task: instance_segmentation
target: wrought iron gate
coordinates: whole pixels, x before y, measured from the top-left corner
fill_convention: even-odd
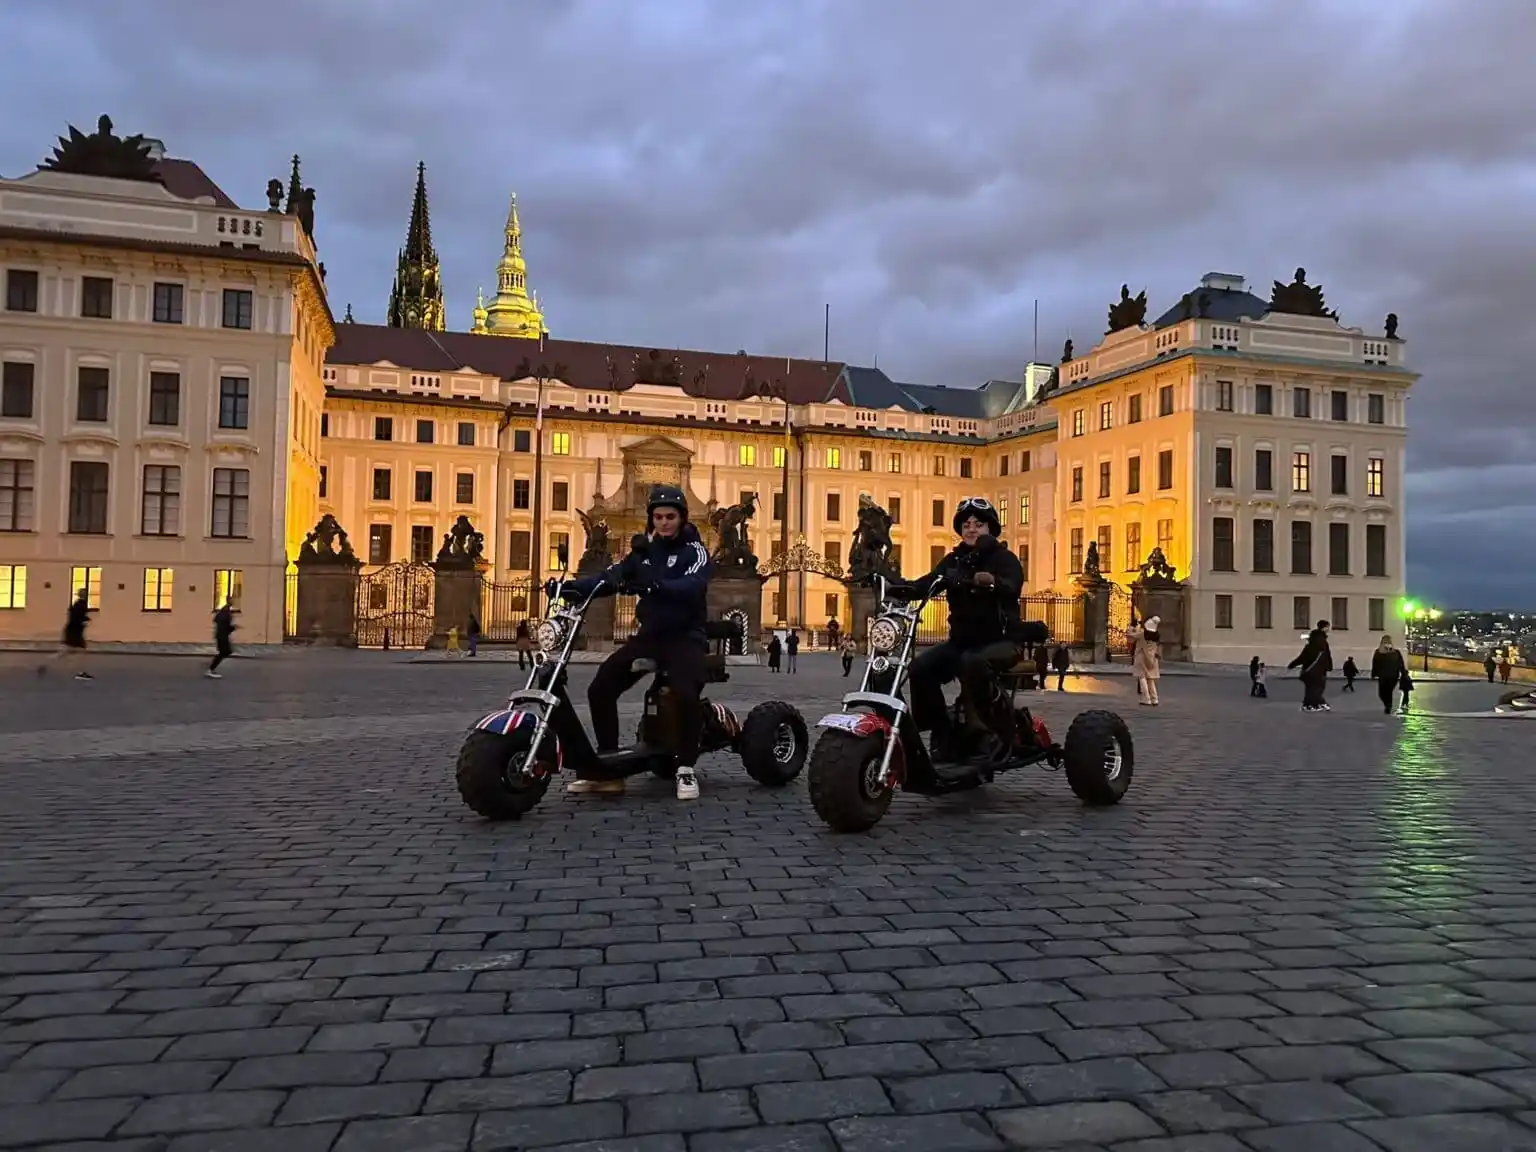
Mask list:
[[[1042,621],[1049,627],[1053,644],[1079,645],[1084,643],[1084,597],[1047,594],[1035,594],[1022,597],[1020,606],[1022,619],[1029,621]]]
[[[533,583],[530,576],[503,582],[481,580],[481,640],[488,642],[510,642],[516,639],[516,631],[520,622],[529,621],[534,606]]]
[[[359,647],[424,648],[434,631],[434,614],[435,572],[428,564],[396,561],[359,578],[356,618],[357,643]]]

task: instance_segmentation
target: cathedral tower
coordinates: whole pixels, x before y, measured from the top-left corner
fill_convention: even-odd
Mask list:
[[[387,324],[393,327],[443,331],[446,323],[439,258],[432,244],[424,170],[424,163],[420,163],[405,247],[399,251],[396,277],[390,295]]]
[[[521,248],[521,233],[516,194],[513,193],[504,232],[504,252],[497,271],[497,289],[495,299],[488,305],[479,303],[474,311],[474,325],[471,330],[476,333],[527,338],[537,338],[548,333],[536,295],[527,291],[527,271]]]

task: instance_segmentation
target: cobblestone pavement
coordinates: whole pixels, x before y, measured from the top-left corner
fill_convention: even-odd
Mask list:
[[[1137,780],[1121,807],[1086,812],[1056,774],[1030,773],[942,802],[903,797],[869,836],[833,837],[813,819],[802,785],[766,794],[724,760],[705,764],[703,799],[685,806],[648,778],[621,799],[550,797],[521,824],[488,826],[460,806],[450,775],[459,729],[507,683],[505,667],[409,665],[368,654],[280,655],[203,682],[197,661],[124,657],[101,661],[94,684],[32,676],[23,657],[0,665],[0,1146],[159,1152],[491,1152],[961,1152],[1002,1148],[1183,1152],[1492,1152],[1536,1148],[1536,906],[1531,729],[1515,723],[1379,716],[1368,687],[1319,717],[1300,714],[1295,684],[1275,683],[1272,701],[1247,700],[1245,681],[1169,677],[1161,709],[1139,708],[1125,678],[1081,682],[1038,703],[1054,731],[1086,704],[1122,708],[1137,737]],[[739,705],[782,691],[814,719],[843,687],[826,658],[806,658],[797,678],[739,669],[719,696]],[[1489,705],[1497,687],[1431,683],[1416,702],[1450,711]]]

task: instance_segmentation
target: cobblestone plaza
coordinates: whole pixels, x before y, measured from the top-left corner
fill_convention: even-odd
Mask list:
[[[1269,702],[1248,699],[1246,676],[1166,676],[1159,710],[1139,708],[1127,677],[1085,678],[1037,707],[1056,734],[1088,703],[1121,709],[1136,736],[1136,781],[1120,807],[1086,811],[1058,775],[1033,771],[948,800],[901,797],[872,834],[837,838],[814,819],[801,782],[777,794],[755,788],[734,763],[705,761],[702,800],[680,805],[665,782],[640,778],[623,799],[549,797],[522,823],[488,826],[459,804],[451,769],[461,730],[496,703],[514,673],[504,662],[424,664],[384,653],[287,653],[229,664],[223,682],[207,682],[193,659],[101,656],[94,684],[33,675],[23,654],[0,657],[0,1146],[130,1152],[493,1152],[973,1152],[1008,1148],[1130,1152],[1498,1152],[1536,1147],[1536,910],[1532,728],[1522,721],[1382,716],[1369,685],[1322,716],[1302,716],[1297,685],[1275,680]],[[814,721],[845,686],[829,657],[803,656],[797,677],[738,668],[718,697],[743,706],[782,691]],[[1424,683],[1414,704],[1436,710],[1486,709],[1498,692],[1491,684]]]

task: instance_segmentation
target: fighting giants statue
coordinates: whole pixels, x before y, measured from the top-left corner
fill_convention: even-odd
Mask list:
[[[731,572],[757,572],[758,558],[752,551],[746,527],[754,514],[756,506],[756,493],[748,492],[744,500],[736,504],[719,508],[710,514],[709,523],[717,535],[712,557],[713,564],[722,575]]]
[[[449,532],[445,534],[443,544],[436,558],[438,564],[474,565],[481,560],[484,548],[484,535],[473,528],[467,516],[460,515]]]
[[[327,513],[317,523],[314,529],[307,534],[297,557],[297,563],[301,565],[320,563],[343,563],[355,566],[357,561],[347,535],[333,514]]]
[[[585,536],[584,548],[577,567],[578,572],[584,575],[602,570],[609,566],[612,559],[609,549],[609,527],[606,520],[578,510]]]
[[[887,558],[892,548],[891,529],[892,517],[867,494],[861,494],[849,560],[849,580],[855,582],[874,573],[885,571]]]

